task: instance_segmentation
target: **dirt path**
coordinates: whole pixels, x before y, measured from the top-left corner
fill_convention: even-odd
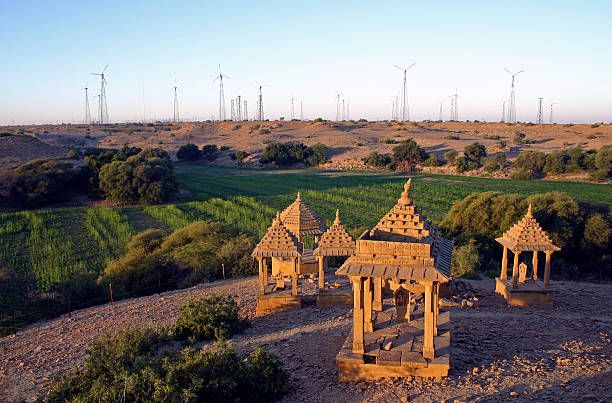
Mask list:
[[[236,294],[245,314],[252,318],[252,326],[232,340],[240,352],[255,344],[279,355],[291,372],[295,389],[284,401],[507,401],[511,399],[517,401],[612,401],[612,308],[609,303],[612,292],[612,285],[571,282],[555,282],[555,309],[507,307],[501,298],[492,294],[494,283],[489,280],[469,282],[480,296],[475,308],[455,308],[451,309],[452,341],[451,375],[443,379],[391,379],[354,383],[338,383],[335,356],[351,327],[351,312],[349,307],[318,308],[313,306],[263,317],[253,317],[255,309],[256,278],[209,283],[195,288],[123,301],[116,304],[114,314],[108,305],[75,312],[73,321],[65,317],[38,324],[17,334],[0,339],[0,400],[33,399],[48,388],[50,379],[82,362],[87,344],[104,331],[112,332],[137,324],[150,326],[173,323],[179,306],[188,298],[223,292]]]

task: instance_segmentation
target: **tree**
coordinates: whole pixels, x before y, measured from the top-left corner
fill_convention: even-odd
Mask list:
[[[38,159],[19,166],[15,171],[15,175],[9,189],[10,198],[16,203],[29,207],[33,207],[60,201],[64,199],[69,188],[75,177],[75,173],[72,168],[72,164],[62,162],[48,159]]]
[[[424,161],[427,159],[428,155],[418,144],[417,142],[411,139],[401,141],[399,145],[393,148],[392,163],[392,167],[396,168],[401,162],[413,169],[415,165]]]
[[[519,168],[523,168],[529,170],[533,172],[542,172],[544,168],[546,161],[546,154],[540,151],[535,151],[527,150],[521,152],[518,156],[515,165]]]
[[[211,161],[216,159],[218,155],[217,154],[219,150],[217,146],[214,144],[208,144],[210,145],[206,145],[202,146],[202,158],[206,160]]]
[[[172,165],[168,160],[157,158],[147,159],[140,156],[133,156],[124,161],[116,161],[103,165],[99,174],[100,189],[105,196],[111,200],[124,203],[134,203],[157,204],[173,199],[176,195],[178,188]]]
[[[471,160],[465,156],[463,156],[456,160],[456,169],[458,173],[462,173],[464,172],[473,170],[478,168],[477,163]]]
[[[470,160],[476,163],[478,167],[482,165],[482,162],[487,155],[485,146],[477,142],[472,144],[465,147],[464,152],[464,156]]]
[[[612,145],[603,145],[597,153],[595,157],[595,167],[601,171],[606,176],[612,176]]]
[[[377,167],[383,167],[390,163],[391,159],[388,154],[381,154],[375,151],[373,151],[365,157],[361,158],[367,165]]]
[[[177,152],[177,158],[180,160],[193,161],[198,160],[202,157],[202,153],[195,144],[186,144],[180,147]]]
[[[448,164],[452,165],[453,164],[454,164],[456,159],[458,155],[458,152],[455,150],[450,150],[444,154],[444,157]]]

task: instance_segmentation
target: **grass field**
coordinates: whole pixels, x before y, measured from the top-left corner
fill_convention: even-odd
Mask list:
[[[355,236],[374,225],[396,202],[408,177],[384,173],[349,173],[309,170],[286,171],[272,170],[249,170],[182,164],[177,164],[176,171],[181,186],[186,196],[174,204],[160,206],[110,207],[81,207],[0,214],[0,264],[26,276],[35,278],[36,290],[41,293],[69,287],[71,279],[78,274],[99,274],[110,261],[123,253],[132,235],[147,228],[159,228],[170,231],[202,219],[222,221],[256,237],[264,234],[276,212],[283,209],[295,199],[297,191],[301,192],[303,200],[331,224],[336,209],[340,209],[341,217],[349,231]],[[612,191],[608,185],[571,182],[523,181],[429,175],[413,175],[412,200],[434,223],[439,223],[455,202],[474,192],[493,190],[524,195],[554,191],[564,192],[579,200],[599,202],[612,206]]]

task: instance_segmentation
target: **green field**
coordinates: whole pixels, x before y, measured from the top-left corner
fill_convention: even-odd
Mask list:
[[[350,173],[308,170],[281,171],[277,170],[253,170],[213,167],[202,165],[176,164],[176,172],[185,196],[178,202],[170,205],[137,207],[81,207],[0,214],[0,264],[34,280],[35,288],[39,293],[65,289],[75,275],[87,273],[94,276],[102,271],[109,261],[122,254],[131,235],[148,228],[159,228],[169,231],[182,227],[191,222],[206,219],[222,221],[256,237],[262,236],[277,211],[283,209],[295,199],[297,191],[301,191],[303,200],[331,224],[336,209],[340,209],[341,218],[354,236],[371,227],[394,205],[400,194],[407,177],[385,173]],[[609,185],[569,182],[535,181],[522,181],[435,175],[413,175],[412,200],[434,223],[439,223],[455,202],[474,192],[493,190],[524,195],[554,191],[564,192],[578,200],[600,202],[612,207],[612,191]]]

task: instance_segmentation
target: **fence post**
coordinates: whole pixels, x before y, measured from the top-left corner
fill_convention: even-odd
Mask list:
[[[112,291],[112,287],[111,282],[109,282],[109,286],[110,296],[111,304],[113,312],[114,312],[114,304]]]
[[[222,265],[222,274],[223,280],[227,279],[225,277],[225,267],[223,262]]]
[[[70,296],[68,294],[67,300],[67,304],[69,316],[70,319],[72,319],[71,308]]]

